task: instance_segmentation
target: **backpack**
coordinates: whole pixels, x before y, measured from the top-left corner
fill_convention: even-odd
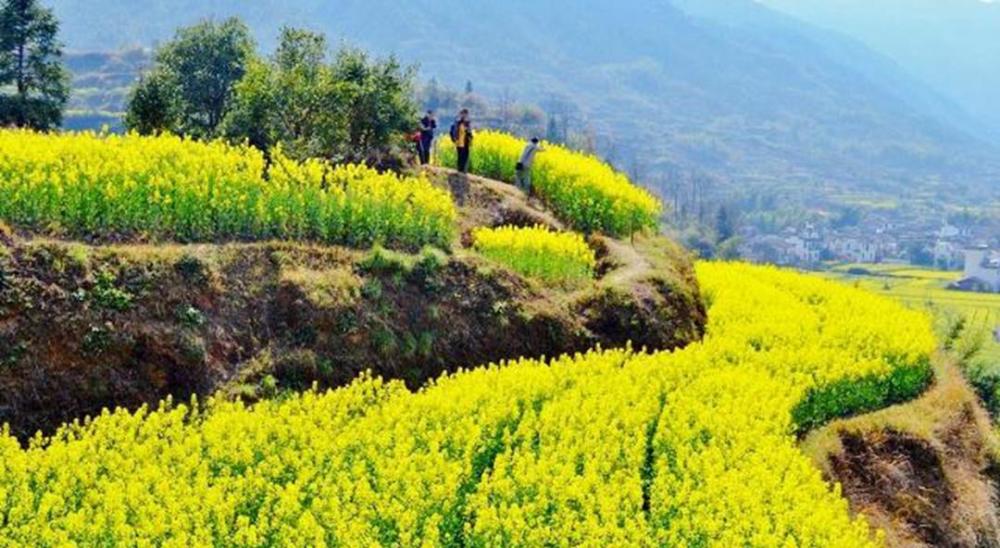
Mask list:
[[[450,128],[450,137],[453,143],[457,143],[458,139],[458,122],[453,122]]]

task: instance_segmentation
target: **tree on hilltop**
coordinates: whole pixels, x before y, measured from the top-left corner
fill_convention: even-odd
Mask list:
[[[219,23],[209,20],[179,30],[174,39],[163,46],[156,52],[154,67],[139,83],[133,91],[127,108],[126,127],[144,133],[171,131],[202,138],[216,137],[219,127],[231,107],[236,84],[243,78],[255,56],[255,43],[248,27],[236,17]]]
[[[399,164],[404,135],[413,130],[418,116],[413,98],[414,69],[401,65],[395,58],[377,59],[362,50],[344,47],[333,54],[324,34],[293,28],[283,28],[278,49],[268,57],[258,56],[247,26],[235,17],[220,24],[209,21],[178,31],[174,40],[157,50],[154,68],[132,89],[125,120],[126,128],[144,134],[167,132],[203,139],[225,138],[234,143],[247,143],[267,153],[279,145],[286,155],[296,159],[323,158],[338,162],[360,162],[385,166]]]
[[[340,92],[327,65],[327,42],[323,35],[303,30],[284,28],[282,32],[279,46],[272,57],[253,62],[244,78],[236,85],[234,104],[223,124],[223,134],[234,142],[244,141],[264,151],[280,145],[286,153],[298,158],[317,157],[329,157],[338,142],[345,140],[344,121],[334,107],[339,101]]]
[[[353,161],[368,161],[384,153],[392,138],[412,129],[418,113],[413,99],[415,68],[405,67],[394,57],[380,60],[373,59],[362,49],[343,48],[337,55],[333,65],[334,76],[344,90],[343,107],[347,116],[347,140],[343,151],[345,159]]]
[[[287,28],[282,30],[280,43],[272,58],[253,63],[247,74],[236,86],[234,106],[225,119],[223,132],[230,140],[247,142],[265,151],[278,145],[294,158],[320,157],[339,162],[383,163],[400,136],[412,130],[417,116],[413,95],[413,69],[401,66],[394,58],[375,60],[362,50],[344,48],[330,56],[324,35],[308,31]]]
[[[51,10],[43,7],[35,0],[4,0],[0,6],[0,91],[0,124],[46,130],[58,127],[62,122],[62,115],[69,96],[69,78],[62,61],[62,48],[57,39],[59,24]]]
[[[138,84],[131,92],[127,111],[124,119],[125,127],[144,135],[156,134],[165,131],[174,131],[177,126],[180,115],[179,97],[174,82],[162,71],[156,71],[141,77]]]

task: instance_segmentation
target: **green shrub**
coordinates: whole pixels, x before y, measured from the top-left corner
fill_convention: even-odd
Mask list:
[[[804,400],[794,408],[792,415],[798,433],[802,434],[821,426],[832,420],[875,410],[907,401],[923,393],[933,381],[933,369],[929,360],[925,358],[911,365],[894,367],[889,375],[871,375],[855,379],[845,379],[823,386],[813,388],[808,391]]]

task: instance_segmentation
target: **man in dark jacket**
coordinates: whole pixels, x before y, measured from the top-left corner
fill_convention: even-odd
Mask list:
[[[461,109],[459,116],[451,128],[451,138],[456,147],[457,157],[457,169],[462,173],[468,173],[470,156],[471,145],[474,137],[468,109]]]
[[[427,165],[430,161],[430,156],[437,126],[437,122],[433,110],[428,110],[425,116],[421,119],[420,140],[420,164]]]

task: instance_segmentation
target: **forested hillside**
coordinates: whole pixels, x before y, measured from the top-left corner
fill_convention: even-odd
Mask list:
[[[1000,138],[1000,103],[997,99],[997,90],[1000,86],[1000,4],[986,0],[959,0],[944,2],[937,0],[882,0],[875,2],[864,0],[765,0],[764,4],[809,22],[851,35],[891,57],[915,75],[952,97],[973,115],[987,123],[995,138]]]
[[[69,129],[94,129],[106,124],[113,129],[120,129],[122,116],[130,90],[136,81],[138,75],[150,65],[149,53],[145,50],[137,48],[120,52],[80,52],[67,55],[67,67],[72,76],[72,93],[63,125]]]
[[[718,4],[629,2],[514,1],[471,5],[456,1],[396,3],[385,0],[325,2],[310,0],[242,2],[147,2],[140,12],[124,0],[53,1],[68,44],[72,49],[107,49],[168,39],[175,27],[205,17],[244,16],[265,48],[271,47],[281,24],[310,26],[381,53],[397,52],[405,62],[418,63],[424,75],[458,88],[470,80],[478,92],[496,95],[505,92],[555,110],[570,104],[580,108],[579,123],[597,131],[600,150],[647,181],[668,187],[676,173],[692,170],[716,175],[723,188],[784,189],[783,198],[817,195],[817,189],[846,189],[914,199],[974,203],[993,198],[1000,162],[962,110],[861,45],[741,0]]]

